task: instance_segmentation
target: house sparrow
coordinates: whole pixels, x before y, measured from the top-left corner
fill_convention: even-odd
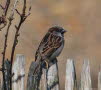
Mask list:
[[[49,64],[52,62],[55,62],[52,60],[56,60],[56,57],[58,57],[62,50],[64,46],[64,33],[66,32],[63,28],[58,26],[53,26],[55,27],[50,28],[43,39],[42,40],[36,52],[35,57],[35,63],[34,61],[35,66],[34,64],[33,77],[35,79],[32,79],[36,81],[33,83],[34,87],[35,88],[37,89],[35,90],[39,90],[39,86],[42,73],[42,68],[44,67],[48,69],[49,68]]]
[[[45,36],[42,40],[36,52],[35,57],[35,61],[37,62],[41,62],[39,61],[47,63],[46,64],[47,69],[49,67],[49,63],[57,57],[58,57],[62,50],[64,46],[64,33],[67,31],[65,30],[61,27],[57,26],[53,26],[55,27],[51,27],[48,31]]]

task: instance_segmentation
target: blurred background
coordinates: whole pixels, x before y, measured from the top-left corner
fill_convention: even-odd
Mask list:
[[[30,15],[22,26],[21,29],[20,33],[19,42],[16,48],[15,54],[24,54],[26,57],[26,71],[28,74],[28,70],[31,62],[34,61],[34,56],[40,42],[43,37],[49,28],[55,25],[58,25],[64,28],[68,31],[65,35],[65,46],[61,54],[58,58],[59,73],[60,81],[60,90],[64,90],[65,80],[65,76],[66,60],[69,58],[74,59],[76,66],[77,75],[78,83],[80,80],[80,73],[82,69],[83,60],[86,59],[90,59],[91,73],[93,88],[96,88],[97,86],[97,79],[99,68],[100,63],[101,65],[101,9],[100,11],[101,5],[101,0],[30,0],[27,1],[28,7],[31,5],[32,5],[31,15]],[[16,14],[15,13],[15,18],[12,25],[9,33],[8,44],[6,55],[7,58],[11,57],[10,56],[12,46],[15,30],[14,25],[17,24],[18,24],[19,18],[20,17]],[[6,29],[6,28],[1,32],[0,33],[0,52],[1,53],[3,49],[4,37]],[[20,4],[16,7],[21,11],[22,4],[22,0],[18,0],[21,1],[17,4]],[[11,11],[11,7],[13,6],[14,0],[12,0],[10,7],[8,17]],[[4,5],[5,1],[6,0],[0,0],[0,3]],[[0,54],[0,62],[2,59],[2,55]],[[0,8],[0,15],[2,15],[2,11]]]

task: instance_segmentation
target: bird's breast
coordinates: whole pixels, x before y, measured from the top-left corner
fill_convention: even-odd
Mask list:
[[[64,44],[63,42],[62,45],[54,52],[50,58],[51,60],[59,56],[62,50],[63,50]]]

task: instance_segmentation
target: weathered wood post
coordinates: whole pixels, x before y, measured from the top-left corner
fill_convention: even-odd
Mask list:
[[[59,90],[59,82],[58,69],[57,60],[54,60],[54,63],[52,64],[48,70],[47,69],[43,69],[42,72],[42,74],[40,86],[40,90]],[[44,87],[43,88],[43,86],[44,86]]]
[[[84,60],[83,66],[81,74],[81,83],[80,90],[92,90],[91,78],[90,73],[90,69],[89,60]]]
[[[1,90],[1,78],[0,80],[0,90]]]
[[[13,67],[12,71],[13,70],[12,72],[14,73],[13,78],[13,82],[12,80],[13,86],[13,90],[26,90],[24,89],[25,85],[24,87],[25,81],[24,82],[25,78],[25,59],[24,55],[20,54],[17,54],[16,56],[16,60],[14,62]]]
[[[10,90],[10,82],[9,77],[10,79],[10,72],[9,74],[10,70],[10,62],[7,58],[7,60],[5,60],[4,65],[5,71],[4,69],[5,75],[5,80],[6,86],[6,90]],[[4,90],[3,87],[3,80],[2,83],[2,90]]]
[[[6,90],[10,90],[10,86],[9,88],[10,85],[10,82],[9,77],[11,77],[9,71],[10,73],[10,61],[8,60],[6,60],[4,64],[5,70],[5,74],[6,86]]]
[[[38,90],[38,86],[40,86],[38,84],[40,80],[38,76],[39,75],[34,75],[34,71],[36,66],[37,66],[37,63],[36,62],[32,62],[30,66],[28,75],[27,84],[27,90]]]
[[[48,70],[44,68],[42,68],[42,72],[40,72],[41,76],[42,77],[40,77],[33,75],[34,70],[37,65],[35,62],[32,62],[32,63],[29,70],[28,78],[27,82],[28,80],[27,85],[27,90],[59,90],[59,84],[58,69],[57,62],[56,61],[58,60],[54,60],[54,62],[50,67]],[[40,80],[40,83],[38,87],[37,89],[37,85],[39,82],[38,80]],[[40,79],[37,79],[38,78]]]
[[[58,68],[57,61],[56,63],[52,65],[49,69],[47,73],[47,82],[48,88],[47,86],[48,90],[59,90],[59,81]]]
[[[0,80],[0,90],[2,90],[2,86],[1,79]]]
[[[47,90],[47,74],[46,76],[47,70],[46,69],[42,69],[42,74],[40,82],[40,87],[39,85],[40,89],[41,90]]]
[[[66,77],[65,86],[65,90],[76,90],[77,86],[76,77],[76,71],[75,70],[74,61],[70,59],[67,60],[66,69]]]
[[[101,90],[101,66],[100,64],[100,69],[98,75],[98,90]]]

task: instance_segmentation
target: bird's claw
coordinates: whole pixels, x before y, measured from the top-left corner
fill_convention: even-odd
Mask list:
[[[47,61],[45,60],[46,65],[46,69],[50,68],[49,67],[49,65]]]

